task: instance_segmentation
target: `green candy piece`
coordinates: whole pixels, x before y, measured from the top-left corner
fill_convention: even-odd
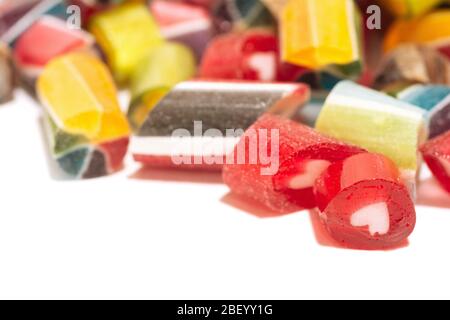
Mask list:
[[[420,159],[418,152],[419,145],[427,139],[427,133],[423,110],[379,92],[361,86],[349,81],[339,83],[329,95],[316,123],[316,129],[320,132],[331,136],[345,142],[357,145],[371,152],[383,154],[393,160],[399,168],[404,179],[413,185],[420,165]]]

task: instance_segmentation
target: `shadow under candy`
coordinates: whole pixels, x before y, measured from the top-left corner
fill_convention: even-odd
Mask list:
[[[128,177],[131,179],[142,180],[151,180],[171,182],[201,183],[202,184],[223,184],[222,176],[221,172],[207,171],[194,170],[186,169],[170,169],[158,168],[146,166],[143,166],[137,171]]]

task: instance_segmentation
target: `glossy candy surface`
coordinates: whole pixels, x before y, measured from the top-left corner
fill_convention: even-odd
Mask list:
[[[50,16],[44,16],[37,21],[24,33],[20,37],[16,43],[13,53],[15,62],[20,71],[21,75],[26,82],[33,85],[36,78],[48,62],[54,58],[73,51],[84,50],[89,50],[94,43],[93,37],[81,30],[72,29],[68,28],[66,22]]]
[[[446,0],[380,0],[381,4],[397,17],[405,17],[409,18],[419,16],[431,10],[436,7],[440,4]]]
[[[59,162],[61,168],[70,176],[87,178],[104,175],[119,169],[128,145],[129,128],[125,117],[121,111],[116,97],[117,93],[111,76],[105,65],[92,55],[85,53],[72,53],[53,60],[46,66],[37,83],[38,94],[48,116],[47,132],[49,136],[50,146],[53,157]]]
[[[345,65],[361,61],[360,34],[360,16],[352,0],[333,1],[323,0],[290,0],[284,9],[281,22],[282,57],[284,61],[312,69],[318,69],[333,64]]]
[[[130,86],[131,90],[132,100],[128,113],[128,117],[133,128],[138,129],[151,110],[165,94],[169,92],[176,84],[194,77],[196,72],[196,64],[194,55],[190,49],[181,44],[175,43],[166,43],[152,51],[149,55],[142,60],[139,67],[135,71],[131,77]]]
[[[137,3],[126,3],[105,11],[93,17],[89,25],[89,29],[96,39],[104,53],[117,81],[121,83],[126,82],[140,61],[153,49],[162,44],[162,38],[158,28],[148,9],[145,5]]]
[[[429,141],[421,147],[421,151],[425,161],[435,177],[446,191],[450,193],[450,131],[447,132]]]
[[[391,51],[402,44],[409,43],[426,45],[439,50],[443,53],[450,57],[450,26],[448,22],[450,19],[450,9],[441,9],[411,20],[398,20],[391,26],[385,38],[384,47],[386,51]]]
[[[232,151],[241,134],[250,126],[265,112],[271,112],[292,118],[296,113],[309,99],[309,88],[302,84],[268,84],[245,82],[235,82],[189,81],[178,85],[158,103],[148,115],[132,141],[131,150],[136,160],[148,165],[156,165],[163,162],[167,165],[174,166],[171,160],[172,156],[182,155],[190,159],[196,157],[201,160],[205,157],[210,157],[214,155],[223,162],[223,157]],[[187,136],[180,140],[172,139],[173,134],[180,131]],[[203,168],[211,166],[203,161],[196,167]],[[213,168],[220,169],[222,162]],[[189,165],[189,161],[185,161],[184,165]],[[211,135],[216,137],[211,140]]]
[[[450,87],[446,86],[430,85],[425,86],[419,85],[415,85],[401,92],[398,96],[398,98],[404,101],[417,106],[425,110],[426,112],[426,117],[428,121],[429,137],[433,138],[444,133],[450,129]]]
[[[223,172],[224,181],[234,193],[256,201],[275,212],[286,213],[316,206],[313,190],[314,181],[331,163],[365,151],[359,148],[347,145],[322,135],[310,128],[293,121],[269,114],[265,114],[252,126],[248,129],[234,150],[234,156],[239,160],[240,153],[244,151],[243,161],[225,165]]]
[[[316,127],[318,131],[331,136],[342,141],[354,144],[373,152],[382,154],[393,160],[399,168],[404,179],[412,190],[420,165],[420,159],[417,152],[420,145],[427,137],[426,127],[424,117],[425,112],[421,109],[386,95],[358,85],[348,81],[344,81],[338,84],[329,95],[316,123]]]
[[[407,189],[401,181],[398,170],[391,160],[379,154],[362,153],[330,165],[315,182],[314,190],[322,218],[331,236],[346,247],[358,249],[388,249],[401,244],[412,232],[415,226],[416,220],[414,205]]]

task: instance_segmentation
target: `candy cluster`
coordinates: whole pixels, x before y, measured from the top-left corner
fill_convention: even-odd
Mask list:
[[[151,0],[88,1],[84,0],[15,0],[0,2],[0,104],[12,99],[14,87],[20,85],[40,102],[49,152],[63,174],[73,178],[95,178],[116,172],[123,167],[123,160],[129,150],[135,160],[145,166],[170,169],[222,171],[225,183],[233,194],[279,215],[307,209],[317,210],[329,234],[343,247],[362,249],[389,249],[401,245],[413,231],[416,223],[415,202],[423,159],[442,187],[450,193],[450,2],[441,0]],[[124,113],[118,101],[118,90],[129,92],[128,110]]]

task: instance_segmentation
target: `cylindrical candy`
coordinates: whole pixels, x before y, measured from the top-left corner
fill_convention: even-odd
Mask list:
[[[373,152],[383,154],[393,160],[401,171],[402,178],[407,182],[408,187],[413,191],[416,179],[420,166],[420,157],[418,157],[419,145],[427,139],[427,132],[424,117],[425,112],[421,109],[386,95],[358,85],[348,81],[344,81],[338,84],[329,95],[316,123],[316,127],[318,131],[345,142],[354,144]]]
[[[347,145],[322,135],[308,127],[293,121],[269,114],[265,114],[252,126],[248,129],[234,150],[233,158],[236,162],[224,165],[223,174],[224,181],[234,193],[256,201],[270,209],[276,212],[285,213],[315,207],[316,203],[313,191],[313,186],[316,178],[332,163],[365,151],[359,148]]]
[[[434,138],[450,130],[450,87],[446,86],[430,85],[425,86],[419,85],[415,85],[401,92],[398,96],[399,99],[419,107],[425,110],[428,123],[429,133],[429,139]]]
[[[12,98],[14,86],[14,76],[13,69],[10,52],[8,46],[5,44],[0,42],[0,104],[10,100]]]
[[[196,5],[178,2],[171,2],[163,0],[156,0],[151,2],[150,7],[151,12],[158,24],[163,37],[168,40],[180,42],[190,47],[195,53],[197,58],[200,59],[204,51],[214,34],[214,25],[211,16],[206,8]]]
[[[17,41],[13,51],[14,61],[22,79],[29,87],[34,87],[35,81],[47,63],[54,58],[73,51],[88,50],[92,48],[94,41],[93,37],[84,31],[69,28],[63,20],[49,16],[44,16],[34,23]]]
[[[251,125],[265,112],[271,112],[292,118],[297,112],[309,99],[309,88],[302,84],[274,84],[243,82],[215,82],[192,81],[179,84],[158,103],[151,111],[133,139],[131,149],[136,161],[155,166],[160,165],[184,168],[191,167],[202,169],[221,169],[225,156],[232,151],[240,136]],[[184,156],[183,161],[172,161],[179,156]],[[177,139],[180,132],[185,135],[182,140]]]
[[[130,131],[126,118],[122,113],[117,98],[117,92],[112,78],[106,66],[94,56],[86,53],[72,53],[54,59],[47,65],[37,81],[37,92],[47,114],[47,132],[52,156],[67,175],[77,178],[89,178],[96,177],[111,173],[121,168],[122,161],[127,149]]]
[[[270,31],[262,29],[252,29],[242,32],[234,32],[219,36],[212,41],[206,51],[202,60],[199,74],[200,78],[211,79],[246,80],[256,80],[270,82],[277,81],[295,81],[307,70],[292,65],[280,63],[280,58],[278,40],[276,36]]]
[[[195,76],[196,68],[195,59],[190,49],[181,44],[173,43],[165,43],[151,52],[147,57],[143,59],[131,77],[130,86],[131,87],[132,101],[128,113],[128,117],[134,129],[138,129],[142,124],[150,110],[154,107],[161,97],[171,90],[177,83],[187,80]]]
[[[100,13],[92,18],[89,24],[89,29],[94,36],[106,56],[108,63],[114,74],[116,79],[120,83],[127,82],[140,61],[153,49],[162,44],[162,38],[157,26],[148,9],[145,5],[137,3],[126,3]]]
[[[330,165],[315,182],[314,190],[318,206],[323,220],[332,237],[346,247],[358,249],[388,249],[401,244],[414,230],[416,219],[414,205],[407,189],[401,182],[397,168],[391,160],[379,154],[362,153]]]
[[[281,35],[283,60],[290,63],[312,69],[319,69],[331,64],[345,65],[361,61],[361,21],[358,10],[352,0],[331,1],[327,0],[290,0],[284,9],[281,21]]]
[[[421,151],[425,161],[435,177],[446,191],[450,193],[450,130],[445,133],[429,141],[421,147]]]
[[[382,61],[375,75],[374,88],[385,92],[394,95],[408,87],[414,84],[445,84],[450,85],[450,63],[447,58],[434,49],[422,46],[408,45],[404,45],[389,53]]]

